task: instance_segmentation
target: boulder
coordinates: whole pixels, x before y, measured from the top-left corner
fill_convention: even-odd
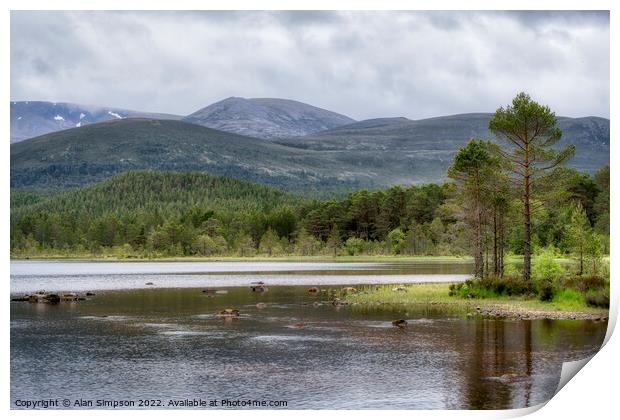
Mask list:
[[[49,303],[54,303],[52,304],[58,303],[61,301],[61,297],[59,295],[55,294],[49,294],[44,297],[44,302]]]

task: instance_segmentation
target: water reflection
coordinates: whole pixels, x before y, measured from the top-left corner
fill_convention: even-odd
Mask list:
[[[289,408],[421,408],[514,408],[537,404],[551,397],[558,383],[562,361],[584,358],[596,352],[603,340],[607,323],[587,321],[508,321],[471,319],[425,306],[409,308],[394,307],[388,312],[373,307],[317,305],[326,295],[308,295],[306,286],[270,286],[268,294],[252,293],[248,287],[227,287],[228,293],[210,297],[197,288],[143,289],[98,292],[92,300],[64,306],[11,302],[11,401],[20,398],[117,398],[129,399],[150,398],[240,398],[289,400]],[[226,308],[238,308],[241,313],[238,319],[219,319],[215,314]],[[408,328],[392,328],[392,319],[408,319]]]

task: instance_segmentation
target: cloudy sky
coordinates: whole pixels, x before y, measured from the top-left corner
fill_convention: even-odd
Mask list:
[[[525,91],[563,116],[609,116],[609,15],[605,12],[154,12],[11,12],[11,100],[45,100],[121,107],[139,110],[186,114],[229,96],[290,98],[361,119],[385,116],[417,118],[468,112],[494,111],[498,106],[507,104],[517,92]]]

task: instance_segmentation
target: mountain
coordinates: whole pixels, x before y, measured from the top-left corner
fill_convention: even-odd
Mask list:
[[[291,100],[271,98],[254,98],[250,99],[235,97],[231,97],[210,105],[184,118],[184,121],[215,129],[248,136],[266,139],[297,137],[352,123],[356,121],[349,117],[309,105]]]
[[[443,178],[455,152],[472,138],[491,139],[496,137],[487,129],[492,113],[471,113],[417,120],[411,120],[404,118],[382,118],[362,121],[296,139],[283,139],[275,141],[279,144],[306,150],[337,153],[349,153],[353,156],[372,156],[384,159],[385,165],[394,165],[393,179],[399,178],[397,174],[402,160],[418,161],[419,165],[424,165],[429,160],[433,162],[427,175],[432,179]],[[567,165],[593,174],[600,166],[609,164],[610,144],[610,123],[608,119],[593,117],[574,118],[558,117],[558,126],[563,130],[563,135],[556,147],[562,147],[568,144],[575,144],[577,151],[575,156]],[[405,178],[411,179],[413,174],[408,174]]]
[[[49,134],[11,145],[11,187],[63,187],[87,184],[129,169],[171,170],[180,172],[199,171],[262,183],[296,191],[321,190],[339,188],[344,189],[442,181],[456,151],[471,138],[493,138],[487,128],[491,114],[478,113],[447,116],[414,121],[403,118],[386,118],[362,121],[298,138],[266,140],[215,130],[181,121],[150,119],[117,119]],[[577,154],[567,165],[591,173],[609,162],[610,137],[609,120],[595,117],[573,118],[560,117],[557,121],[564,133],[558,147],[571,143],[576,145]]]
[[[82,126],[98,122],[114,119],[137,117],[169,119],[179,119],[183,117],[167,114],[161,114],[106,107],[99,107],[67,103],[61,103],[37,101],[11,101],[10,106],[10,128],[11,132],[10,139],[11,143],[53,132]]]
[[[359,186],[357,179],[363,174],[351,174],[341,169],[342,165],[319,152],[307,151],[275,144],[271,141],[253,138],[211,129],[182,121],[132,118],[128,119],[116,119],[43,135],[11,145],[11,187],[35,186],[40,187],[76,186],[97,181],[116,173],[132,169],[148,169],[169,170],[181,172],[200,171],[295,189],[310,189],[325,186]]]

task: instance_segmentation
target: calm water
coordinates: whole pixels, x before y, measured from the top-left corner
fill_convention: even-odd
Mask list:
[[[423,305],[415,308],[377,311],[377,307],[317,305],[330,299],[328,294],[309,296],[306,285],[395,283],[460,279],[472,268],[465,264],[198,263],[92,263],[14,262],[11,266],[11,292],[17,294],[39,288],[50,290],[97,290],[90,300],[73,304],[48,305],[11,302],[11,406],[16,409],[16,399],[159,400],[166,405],[169,399],[240,400],[286,400],[289,408],[516,408],[537,404],[551,398],[558,383],[562,361],[585,358],[597,351],[605,335],[606,323],[587,321],[520,321],[471,319]],[[226,308],[238,308],[242,314],[239,319],[219,320],[214,314]],[[248,284],[258,279],[270,284],[268,293],[251,293]],[[225,289],[227,293],[210,298],[201,292],[206,286]],[[391,326],[392,319],[407,318],[409,326],[403,330]],[[322,286],[327,290],[339,290],[341,286]]]

